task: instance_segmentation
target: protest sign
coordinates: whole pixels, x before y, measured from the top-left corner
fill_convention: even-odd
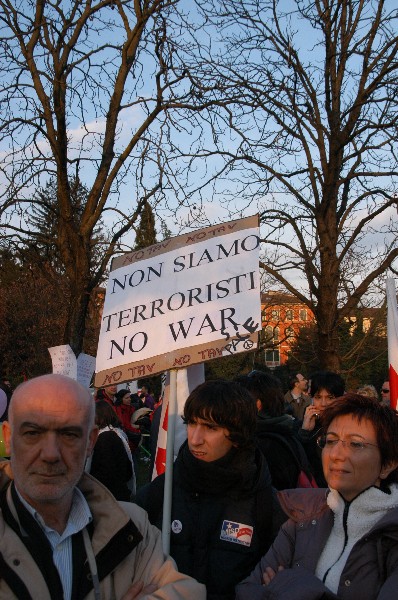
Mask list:
[[[67,376],[75,380],[77,379],[77,366],[76,357],[71,347],[67,344],[48,348],[52,360],[53,372],[55,374],[59,374]]]
[[[89,388],[95,368],[95,357],[93,357],[84,353],[80,353],[77,360],[75,354],[69,344],[66,344],[48,348],[52,360],[53,372],[55,374],[62,374],[76,380],[85,387]]]
[[[95,357],[81,352],[77,358],[77,381],[85,387],[89,388],[95,369]]]
[[[261,325],[261,311],[258,266],[259,262],[259,243],[258,217],[254,216],[189,233],[120,257],[114,261],[108,281],[97,354],[95,383],[97,387],[154,375],[162,371],[184,367],[256,348],[257,332]]]

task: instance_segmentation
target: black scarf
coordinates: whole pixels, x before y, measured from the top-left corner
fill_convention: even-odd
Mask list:
[[[182,487],[190,491],[217,495],[221,493],[238,498],[255,492],[260,478],[261,470],[261,462],[257,465],[256,456],[254,449],[238,449],[234,447],[224,456],[216,461],[207,462],[197,458],[189,451],[187,440],[181,447],[175,464],[177,476]]]

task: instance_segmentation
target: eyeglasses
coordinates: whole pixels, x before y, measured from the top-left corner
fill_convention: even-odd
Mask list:
[[[391,391],[388,389],[382,388],[381,391],[383,393],[388,393]]]
[[[349,449],[352,453],[358,452],[362,452],[365,448],[369,446],[374,447],[379,447],[376,445],[371,443],[358,440],[343,440],[339,438],[335,437],[327,436],[320,436],[317,440],[317,444],[321,449],[325,449],[330,450],[337,446],[340,441],[344,447]]]

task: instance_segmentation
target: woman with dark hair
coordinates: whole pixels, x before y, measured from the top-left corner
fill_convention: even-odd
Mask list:
[[[396,412],[379,404],[372,399],[355,394],[345,394],[325,409],[321,417],[322,434],[317,441],[321,448],[324,473],[328,486],[328,490],[288,490],[277,494],[289,519],[282,527],[273,545],[249,577],[237,586],[237,600],[262,600],[267,598],[289,600],[359,600],[391,600],[397,596],[398,578],[398,417]]]
[[[188,574],[207,586],[207,600],[233,600],[235,585],[250,572],[272,540],[275,532],[275,510],[279,506],[274,502],[268,469],[260,451],[256,449],[254,443],[256,420],[256,408],[254,400],[246,390],[237,383],[223,380],[210,380],[200,385],[192,391],[185,404],[183,417],[187,427],[187,440],[181,447],[173,468],[173,483],[170,552],[181,572]],[[162,527],[164,476],[160,475],[147,486],[139,490],[136,501],[147,510],[151,524]]]
[[[256,370],[243,377],[239,377],[239,381],[250,393],[256,402],[257,410],[257,418],[256,441],[258,446],[265,457],[271,474],[273,485],[277,490],[295,488],[298,482],[299,475],[302,470],[311,478],[311,471],[307,457],[298,437],[297,431],[298,427],[296,419],[292,416],[285,413],[285,400],[280,381],[274,376],[266,372]]]
[[[128,443],[126,435],[121,428],[121,424],[113,408],[104,400],[100,400],[95,404],[96,416],[96,423],[99,429],[99,434],[91,459],[86,469],[110,490],[117,500],[129,501],[132,495],[135,494],[135,475],[131,452]]]
[[[319,371],[310,376],[310,386],[311,404],[306,408],[303,421],[299,430],[298,435],[305,451],[310,464],[312,472],[319,487],[326,487],[326,483],[323,472],[320,449],[317,445],[317,440],[320,434],[321,428],[321,416],[324,410],[334,402],[336,398],[343,396],[345,389],[345,383],[343,378],[337,373],[330,371]]]

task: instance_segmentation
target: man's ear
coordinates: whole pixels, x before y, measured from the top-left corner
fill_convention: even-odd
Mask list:
[[[98,426],[95,425],[91,431],[89,435],[88,445],[87,447],[86,454],[86,458],[88,458],[92,453],[99,434],[99,430]]]
[[[260,411],[262,408],[262,404],[260,400],[258,398],[256,401],[256,406],[258,411]]]
[[[398,461],[392,461],[382,466],[381,470],[380,475],[379,474],[380,479],[386,479],[398,466]]]
[[[10,425],[8,421],[4,421],[2,424],[2,433],[5,446],[6,450],[7,456],[10,456],[11,450],[11,429]]]

